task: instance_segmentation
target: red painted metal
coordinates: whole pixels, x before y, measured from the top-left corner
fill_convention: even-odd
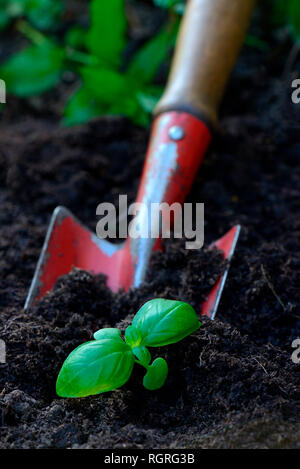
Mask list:
[[[95,274],[102,273],[107,276],[107,283],[112,292],[122,288],[126,290],[132,286],[138,286],[145,278],[152,251],[161,248],[158,240],[140,237],[135,239],[129,237],[122,245],[114,245],[104,240],[97,239],[96,235],[83,226],[68,210],[58,206],[53,215],[25,306],[26,309],[36,300],[40,298],[53,287],[59,277],[71,271],[74,266],[91,272]],[[149,207],[152,202],[160,203],[166,202],[170,205],[175,202],[182,203],[191,186],[211,139],[210,131],[205,124],[193,116],[182,112],[168,112],[157,117],[154,121],[149,145],[136,202],[142,202],[144,207]],[[181,132],[179,136],[169,131],[174,127],[179,128]],[[224,240],[219,247],[224,250],[224,255],[228,256]],[[143,221],[143,208],[139,214],[141,222]],[[219,290],[213,293],[217,299]]]
[[[206,299],[202,304],[201,309],[201,315],[205,315],[211,319],[214,319],[220,300],[221,296],[228,274],[231,259],[233,255],[238,239],[240,232],[240,226],[236,225],[230,230],[221,238],[212,244],[210,248],[216,247],[222,252],[224,257],[228,262],[227,266],[224,273],[216,283],[210,292]]]
[[[149,178],[156,179],[159,184],[163,178],[160,172],[159,160],[154,155],[161,155],[161,146],[173,145],[176,146],[176,168],[166,165],[163,169],[169,172],[167,184],[164,189],[164,194],[161,202],[166,202],[170,204],[177,202],[183,203],[187,194],[189,191],[211,140],[211,134],[209,128],[201,121],[188,113],[180,112],[168,112],[157,117],[154,121],[149,145],[137,198],[137,202],[140,202],[146,197],[151,195],[147,193],[147,184]],[[169,130],[173,127],[180,127],[184,133],[184,137],[177,141],[172,140],[169,135]]]

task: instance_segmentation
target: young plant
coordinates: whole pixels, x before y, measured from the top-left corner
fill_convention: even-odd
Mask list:
[[[22,98],[28,98],[50,90],[58,85],[65,71],[72,70],[79,76],[79,86],[67,101],[63,114],[63,124],[67,126],[84,123],[98,115],[123,115],[129,117],[133,122],[146,127],[150,121],[150,114],[161,95],[163,88],[154,82],[159,69],[168,58],[169,52],[174,45],[180,21],[179,15],[173,12],[167,23],[163,25],[156,35],[144,44],[128,59],[124,53],[128,48],[125,0],[89,0],[90,24],[88,29],[75,25],[65,33],[64,39],[47,34],[47,24],[53,22],[53,15],[57,13],[61,0],[14,0],[13,4],[18,7],[6,9],[0,15],[0,28],[10,22],[10,17],[5,14],[13,10],[14,14],[15,26],[32,44],[8,58],[0,67],[0,78],[6,82],[7,92]],[[49,12],[50,16],[41,13],[41,9]],[[0,0],[0,7],[3,2],[8,5],[8,0]],[[24,8],[26,3],[26,15]],[[50,10],[49,1],[52,6]]]
[[[57,378],[56,391],[59,396],[71,398],[88,396],[114,390],[122,386],[129,380],[135,362],[147,370],[143,380],[144,387],[149,390],[155,390],[161,388],[164,384],[168,374],[168,364],[163,358],[156,358],[151,364],[151,355],[147,347],[159,347],[175,343],[181,340],[198,329],[201,325],[193,308],[185,302],[162,299],[154,299],[144,304],[133,319],[132,325],[128,326],[125,332],[125,342],[121,337],[121,330],[114,328],[99,329],[94,335],[94,340],[83,344],[73,350],[64,363]]]

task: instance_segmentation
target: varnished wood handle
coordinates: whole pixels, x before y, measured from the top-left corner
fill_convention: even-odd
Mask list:
[[[155,115],[165,111],[180,110],[189,112],[206,120],[214,126],[217,121],[217,114],[220,101],[242,45],[256,0],[189,0],[180,30],[170,74],[167,86],[163,96],[155,108]]]

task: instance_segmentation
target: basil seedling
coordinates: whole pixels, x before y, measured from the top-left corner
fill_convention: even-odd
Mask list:
[[[147,347],[159,347],[177,342],[198,329],[201,325],[193,308],[188,304],[183,302],[163,299],[154,299],[144,304],[133,319],[132,325],[128,326],[125,332],[125,342],[121,337],[121,330],[114,328],[99,329],[94,335],[94,340],[83,344],[73,350],[64,363],[57,378],[56,389],[57,394],[62,397],[84,397],[114,390],[125,384],[130,377],[135,363],[142,365],[146,370],[143,382],[145,389],[154,390],[161,388],[164,384],[168,374],[168,364],[163,358],[156,358],[151,364],[151,355]]]

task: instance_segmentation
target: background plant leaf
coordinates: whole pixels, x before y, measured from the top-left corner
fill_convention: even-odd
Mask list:
[[[296,41],[300,41],[300,1],[298,0],[290,0],[289,8],[288,13],[290,24],[294,38]]]
[[[158,70],[163,63],[167,59],[168,55],[175,43],[179,25],[179,20],[176,20],[171,27],[163,27],[161,31],[152,39],[149,40],[135,55],[131,61],[127,69],[127,75],[131,80],[135,82],[137,87],[140,86],[152,83]]]
[[[86,123],[91,119],[102,114],[104,111],[102,106],[97,103],[91,93],[83,86],[73,94],[67,103],[64,110],[63,125],[69,126]]]
[[[0,0],[0,29],[9,25],[12,19],[25,16],[36,28],[43,30],[56,29],[62,14],[64,6],[62,0]]]
[[[59,82],[62,71],[65,55],[64,50],[49,41],[45,41],[40,45],[32,45],[9,58],[0,68],[0,76],[6,83],[7,91],[21,97],[28,97],[42,93],[54,87]]]
[[[153,85],[139,90],[137,90],[136,95],[138,101],[142,108],[146,113],[150,114],[154,111],[153,110],[161,96],[163,92],[163,87]]]
[[[86,40],[87,30],[79,26],[73,26],[73,27],[69,29],[65,35],[64,40],[65,44],[73,48],[84,49]]]
[[[181,0],[153,0],[153,3],[157,6],[161,8],[173,9],[178,13],[182,14],[184,11],[185,6],[185,2]]]
[[[125,11],[124,0],[91,0],[90,7],[90,28],[87,34],[87,40],[86,42],[88,50],[105,64],[116,68],[121,62],[121,55],[126,44],[126,33],[127,21]]]
[[[6,28],[9,24],[11,19],[9,15],[5,11],[1,10],[3,11],[0,11],[0,31]],[[1,9],[1,4],[0,7]]]
[[[120,73],[109,68],[99,67],[100,68],[90,67],[81,67],[81,74],[85,86],[92,94],[97,101],[107,105],[110,105],[128,94],[130,89],[126,77]]]
[[[62,14],[64,6],[62,0],[22,0],[24,3],[24,11],[27,17],[34,26],[42,30],[54,29],[57,25]]]

